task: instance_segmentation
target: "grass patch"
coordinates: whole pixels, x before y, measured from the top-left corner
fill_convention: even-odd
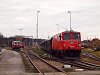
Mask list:
[[[94,50],[89,48],[86,48],[82,49],[81,53],[93,52]]]
[[[84,50],[83,48],[81,54],[86,53],[91,53],[99,57],[100,57],[100,51],[96,51],[92,49],[88,48],[84,48]]]
[[[94,51],[93,54],[94,54],[99,57],[100,57],[100,51]]]
[[[48,56],[48,53],[40,48],[35,48],[31,49],[34,50],[32,51],[38,55],[43,57],[44,56]]]
[[[92,60],[88,58],[83,58],[82,61],[90,62],[90,64]]]

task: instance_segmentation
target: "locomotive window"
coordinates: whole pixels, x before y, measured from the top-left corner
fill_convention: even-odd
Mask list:
[[[17,43],[20,44],[20,42]]]
[[[17,44],[17,42],[14,43]]]
[[[61,41],[62,39],[62,35],[60,33],[59,37]]]
[[[73,36],[73,38],[77,40],[78,39],[80,39],[80,34],[78,33],[74,33]]]
[[[64,40],[70,40],[70,34],[69,33],[65,33],[64,36]]]

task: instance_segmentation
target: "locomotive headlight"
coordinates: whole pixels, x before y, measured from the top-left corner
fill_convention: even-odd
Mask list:
[[[81,44],[79,44],[79,47],[81,47]]]
[[[64,47],[66,47],[66,44],[64,44]]]
[[[70,44],[74,44],[74,42],[70,42]]]

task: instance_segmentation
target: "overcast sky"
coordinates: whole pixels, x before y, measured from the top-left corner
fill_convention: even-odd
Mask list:
[[[34,36],[35,39],[36,37],[36,33],[37,15],[37,11],[40,11],[39,15],[38,13],[39,19],[39,38],[48,38],[48,34],[51,38],[54,34],[58,33],[57,26],[58,23],[59,25],[59,32],[65,31],[65,28],[70,29],[69,22],[69,15],[68,11],[71,11],[72,15],[72,29],[75,31],[80,31],[82,36],[82,39],[87,39],[87,36],[89,39],[95,37],[99,37],[100,39],[100,0],[0,0],[0,32],[6,37],[17,35],[21,34],[20,33],[19,29],[23,28],[23,30],[21,32],[22,35],[29,36]]]

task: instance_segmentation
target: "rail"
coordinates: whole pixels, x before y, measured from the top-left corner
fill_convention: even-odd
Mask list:
[[[61,72],[65,74],[68,74],[66,72],[55,67],[43,59],[39,57],[39,56],[32,52],[33,51],[28,50],[26,51],[25,49],[25,53],[34,67],[37,69],[40,74],[45,75],[45,73],[52,72]],[[36,58],[36,62],[37,61],[41,62],[41,64],[46,63],[44,64],[48,65],[49,70],[47,69],[42,70],[44,69],[42,68],[41,70],[41,67],[37,66],[40,64],[36,64],[34,61]],[[41,66],[44,67],[44,65]],[[33,61],[33,59],[34,59],[34,60]],[[47,71],[44,71],[45,70]]]

